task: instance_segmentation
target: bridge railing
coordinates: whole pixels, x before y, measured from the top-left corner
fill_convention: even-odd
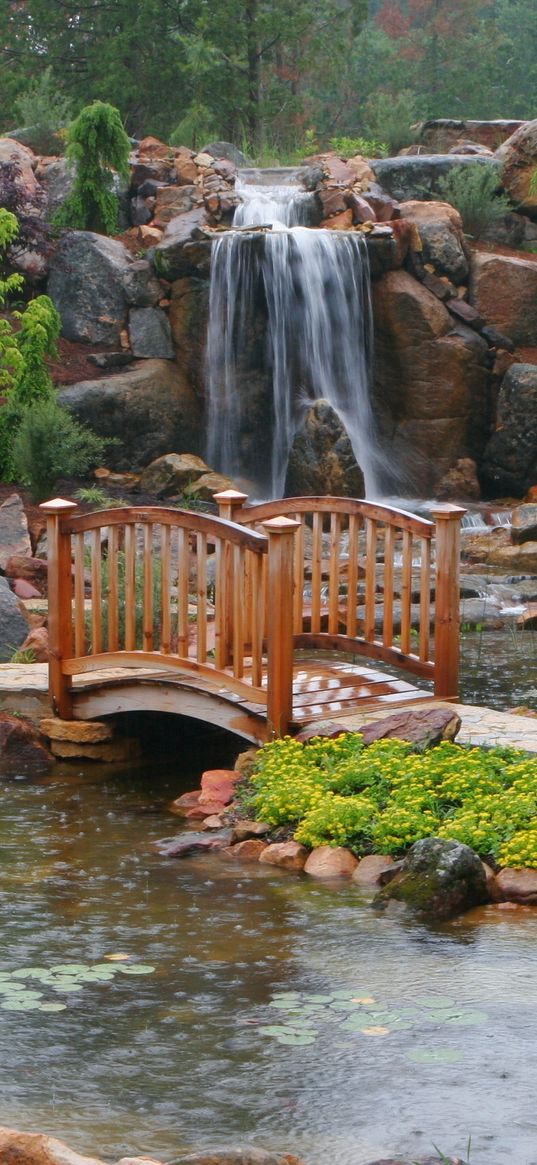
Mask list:
[[[58,498],[41,506],[47,516],[49,591],[50,686],[54,708],[61,717],[71,718],[73,676],[111,668],[160,668],[197,676],[215,691],[223,689],[260,706],[276,733],[286,731],[292,713],[292,653],[293,537],[298,524],[286,517],[275,516],[264,523],[261,532],[216,516],[162,507],[119,508],[78,515],[76,504]],[[267,623],[267,591],[273,616]]]
[[[249,506],[247,495],[232,490],[215,495],[222,517],[255,529],[278,513],[293,518],[299,525],[294,541],[293,573],[294,577],[293,620],[294,647],[349,652],[382,661],[432,681],[436,698],[456,698],[458,694],[459,652],[459,593],[460,521],[465,509],[448,504],[433,507],[434,522],[395,508],[360,500],[326,496],[291,498]]]

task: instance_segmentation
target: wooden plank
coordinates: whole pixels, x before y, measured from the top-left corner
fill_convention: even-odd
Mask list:
[[[422,677],[432,676],[434,672],[434,664],[430,661],[421,661],[417,655],[411,654],[405,655],[398,647],[385,647],[380,642],[366,643],[358,639],[341,635],[333,636],[323,631],[315,634],[307,633],[294,637],[295,648],[310,651],[317,649],[324,651],[340,651],[362,656],[372,659],[382,660],[388,664],[397,668],[402,668]]]
[[[359,519],[358,515],[352,514],[349,519],[348,536],[347,596],[346,634],[351,637],[356,636],[357,630],[358,580],[358,553]]]
[[[153,585],[154,580],[153,563],[154,554],[153,535],[154,528],[151,522],[143,525],[143,599],[142,622],[142,650],[147,652],[153,650],[154,592]]]
[[[88,656],[82,659],[72,658],[65,660],[64,671],[67,676],[82,675],[95,671],[105,673],[107,669],[119,668],[132,669],[147,669],[161,676],[167,672],[190,674],[200,679],[199,687],[203,687],[203,682],[208,681],[215,692],[222,690],[233,692],[246,699],[266,705],[267,693],[265,689],[255,687],[244,680],[237,679],[227,671],[218,673],[211,664],[202,664],[192,659],[187,659],[174,655],[161,655],[157,652],[147,653],[139,650],[129,652],[103,653],[99,656]],[[102,682],[106,682],[105,675]]]
[[[384,559],[383,582],[384,589],[383,602],[383,645],[390,648],[393,644],[393,613],[394,591],[394,562],[395,540],[395,528],[389,523],[385,529],[384,548]]]
[[[311,615],[311,630],[315,632],[320,631],[321,621],[321,597],[322,575],[322,514],[317,511],[313,516],[312,544]]]
[[[108,589],[107,600],[108,622],[107,649],[111,651],[119,650],[119,600],[118,565],[119,527],[113,525],[108,532],[108,552],[107,557]]]
[[[125,526],[125,570],[124,593],[125,628],[125,651],[132,651],[136,649],[136,529],[134,524],[130,523]]]
[[[196,531],[196,597],[197,601],[196,618],[197,661],[201,664],[207,660],[207,535],[200,531]]]
[[[171,619],[171,528],[167,526],[161,526],[161,584],[160,629],[160,652],[167,655],[171,650],[171,638],[172,634]]]
[[[98,528],[92,532],[91,541],[91,619],[92,637],[91,648],[92,654],[99,654],[102,649],[102,586],[101,563],[101,532]]]
[[[75,654],[80,657],[85,654],[86,646],[85,607],[85,590],[84,533],[78,533],[74,538],[74,632]]]
[[[244,642],[245,638],[244,599],[244,574],[245,570],[244,555],[244,550],[240,547],[235,546],[233,556],[234,560],[233,565],[234,578],[233,599],[233,673],[236,678],[242,679],[244,672]]]
[[[166,525],[187,530],[198,530],[211,540],[220,537],[225,537],[230,543],[241,545],[259,553],[267,553],[267,541],[264,534],[244,526],[215,516],[172,508],[160,507],[125,507],[86,514],[66,519],[64,529],[68,533],[98,529],[112,526],[138,523],[142,525],[147,523]]]
[[[465,511],[458,507],[447,504],[432,510],[436,520],[436,583],[435,606],[435,697],[440,698],[455,698],[458,692],[460,611],[459,590],[460,555],[460,518]]]
[[[333,511],[330,516],[329,568],[329,582],[328,623],[328,631],[333,634],[338,633],[339,616],[340,556],[341,522],[341,515]]]
[[[420,539],[421,555],[420,580],[420,614],[419,637],[419,654],[422,661],[428,660],[430,655],[430,603],[431,581],[431,540]]]
[[[304,584],[304,519],[295,513],[293,517],[299,524],[294,543],[294,566],[293,570],[294,578],[294,616],[293,625],[295,634],[301,633],[303,628],[303,606]]]
[[[401,649],[404,654],[410,653],[411,625],[412,581],[412,559],[413,545],[411,532],[405,531],[403,535],[402,570],[401,595]]]
[[[180,657],[187,658],[189,651],[188,594],[190,558],[189,538],[188,531],[182,527],[177,530],[178,552],[177,587],[177,652]]]
[[[251,680],[254,686],[260,687],[262,680],[264,611],[263,577],[263,564],[267,561],[257,556],[252,556],[250,565],[253,603],[251,621]]]
[[[296,521],[283,517],[277,517],[263,525],[269,539],[268,564],[268,589],[270,596],[270,606],[267,633],[267,717],[273,731],[278,736],[284,735],[288,729],[292,714],[293,626],[293,539],[298,526]]]
[[[387,523],[393,522],[396,527],[402,530],[407,530],[419,536],[432,537],[434,533],[434,523],[410,512],[394,507],[389,507],[359,499],[354,499],[325,495],[285,498],[258,504],[244,506],[234,512],[235,520],[249,525],[261,522],[278,515],[301,515],[318,513],[327,514],[334,512],[347,515],[355,514],[378,522]]]
[[[366,568],[365,591],[364,620],[364,639],[369,643],[375,640],[375,619],[376,573],[377,529],[377,522],[368,517],[365,521],[366,543]]]

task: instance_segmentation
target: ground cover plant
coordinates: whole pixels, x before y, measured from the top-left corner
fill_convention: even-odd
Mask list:
[[[515,748],[467,748],[449,741],[427,750],[418,750],[411,744],[395,740],[380,740],[366,747],[360,734],[350,733],[332,740],[317,738],[304,745],[289,737],[266,744],[257,756],[246,801],[257,817],[276,827],[291,827],[297,841],[313,848],[322,845],[347,846],[359,857],[370,852],[400,856],[417,840],[430,836],[455,839],[470,846],[484,859],[503,865],[537,868],[537,759]]]

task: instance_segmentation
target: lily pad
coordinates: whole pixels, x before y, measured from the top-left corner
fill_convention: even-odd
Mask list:
[[[316,1036],[311,1036],[292,1033],[291,1032],[286,1034],[280,1034],[277,1038],[280,1044],[300,1046],[304,1046],[314,1044]]]
[[[451,997],[439,995],[437,996],[430,996],[417,999],[416,1002],[422,1006],[433,1009],[438,1008],[442,1009],[447,1008],[461,1006]]]
[[[39,1010],[47,1013],[58,1012],[67,1009],[67,1005],[62,1003],[49,1002],[39,1003]]]
[[[132,964],[130,965],[122,965],[117,968],[118,971],[124,974],[133,975],[146,975],[154,973],[157,968],[151,965],[139,964]],[[105,968],[109,970],[111,968]]]
[[[86,972],[89,968],[89,964],[76,964],[63,964],[57,965],[49,969],[54,973],[67,974],[77,974]]]
[[[462,1060],[462,1053],[454,1049],[446,1048],[437,1048],[435,1049],[413,1049],[407,1053],[407,1058],[417,1063],[424,1063],[428,1064],[441,1063],[453,1063]]]
[[[18,999],[12,998],[14,999],[6,999],[4,1002],[0,1003],[0,1009],[4,1010],[17,1011],[35,1010],[41,1006],[39,1000],[31,999],[27,1000],[22,998]]]
[[[486,1013],[477,1010],[473,1011],[470,1011],[455,1015],[446,1022],[454,1026],[468,1026],[479,1025],[487,1022],[489,1017]]]

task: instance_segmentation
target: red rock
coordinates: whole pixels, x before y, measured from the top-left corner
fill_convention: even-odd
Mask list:
[[[326,845],[313,850],[305,863],[304,872],[314,877],[323,878],[342,878],[351,876],[359,863],[349,849],[338,846],[334,847]]]
[[[441,740],[453,740],[461,727],[461,719],[452,707],[443,707],[403,710],[369,723],[359,730],[362,734],[364,743],[368,745],[379,739],[392,738],[428,745],[437,743]]]
[[[323,220],[320,225],[322,229],[339,230],[348,230],[352,227],[353,221],[353,217],[352,210],[348,209],[343,212],[332,217]]]
[[[266,843],[260,839],[250,838],[237,843],[227,848],[222,851],[223,855],[234,860],[245,861],[260,861],[264,851],[268,848]]]
[[[21,555],[12,555],[8,560],[5,567],[5,573],[8,578],[23,579],[34,583],[38,582],[46,582],[48,567],[46,560],[29,556]]]
[[[263,853],[258,860],[263,863],[272,865],[280,868],[299,871],[303,870],[307,860],[309,852],[307,848],[295,841],[291,840],[286,842],[272,844],[266,847]]]
[[[102,1161],[93,1157],[83,1156],[71,1149],[61,1141],[43,1134],[22,1132],[5,1127],[0,1127],[0,1161],[5,1165],[105,1165]]]
[[[0,774],[4,776],[25,774],[29,773],[36,776],[47,772],[54,762],[52,754],[44,744],[44,738],[29,721],[11,715],[5,712],[0,712]]]
[[[221,769],[204,771],[201,780],[201,793],[199,799],[200,806],[217,800],[223,804],[228,804],[233,800],[235,792],[235,786],[241,779],[241,775],[233,770]]]
[[[339,214],[347,209],[347,204],[344,191],[340,188],[323,187],[319,190],[318,195],[322,208],[323,218],[327,218]]]
[[[183,815],[188,820],[204,820],[209,816],[221,813],[225,807],[224,802],[215,800],[209,801],[202,805],[199,803],[191,808],[186,810]]]
[[[494,253],[474,251],[471,257],[470,302],[487,321],[511,338],[516,345],[534,344],[537,331],[537,263],[531,258]]]
[[[476,501],[480,499],[481,493],[477,472],[477,466],[475,460],[468,458],[462,458],[445,474],[438,484],[435,492],[438,499],[451,499],[459,501]]]
[[[306,743],[310,740],[316,737],[320,737],[330,739],[334,739],[341,735],[347,734],[350,730],[335,721],[325,720],[321,720],[312,723],[303,729],[296,735],[295,739],[302,743]]]
[[[31,630],[19,649],[19,651],[31,650],[35,656],[35,662],[43,663],[47,663],[49,659],[49,646],[48,631],[46,627],[42,626],[36,626]]]
[[[495,900],[504,901],[526,905],[537,905],[537,869],[504,868],[495,876],[495,887],[494,894]]]
[[[180,816],[186,816],[187,811],[197,805],[202,791],[199,788],[198,790],[190,791],[183,794],[176,799],[169,805],[169,809],[174,813]],[[205,816],[209,813],[207,809]]]
[[[25,579],[20,578],[16,578],[12,581],[11,588],[15,595],[22,600],[26,600],[36,598],[41,598],[41,592],[33,585]]]
[[[348,195],[347,200],[348,207],[352,210],[354,224],[377,221],[377,217],[372,205],[366,198],[360,196],[353,191]]]
[[[388,855],[372,854],[366,856],[360,860],[352,875],[353,882],[363,887],[376,888],[382,884],[380,875],[395,864],[394,859]]]

